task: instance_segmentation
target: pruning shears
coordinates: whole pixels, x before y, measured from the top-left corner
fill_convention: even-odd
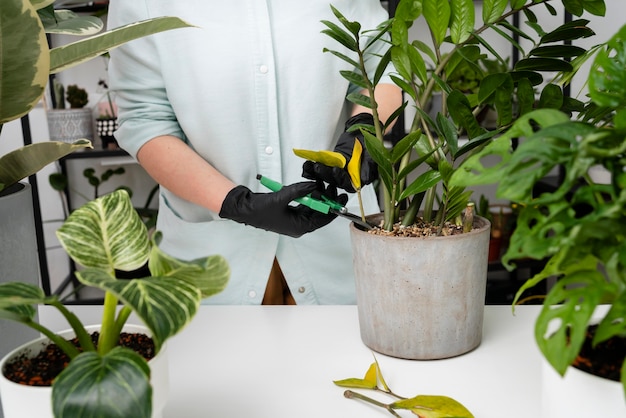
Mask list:
[[[315,198],[310,195],[308,195],[301,198],[295,199],[295,201],[312,209],[325,214],[332,213],[345,218],[368,230],[373,229],[373,225],[363,220],[360,216],[350,213],[347,208],[340,203],[323,196],[319,199]],[[284,186],[280,183],[259,174],[258,173],[257,178],[261,184],[268,188],[270,190],[275,192],[280,190]]]

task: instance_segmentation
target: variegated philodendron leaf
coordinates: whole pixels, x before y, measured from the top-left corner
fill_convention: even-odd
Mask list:
[[[92,351],[82,353],[71,361],[61,374],[56,378],[53,387],[53,408],[54,416],[58,418],[91,417],[124,418],[130,417],[137,418],[150,418],[152,410],[152,389],[149,381],[150,369],[146,361],[142,356],[127,348],[116,347],[104,356]]]
[[[157,231],[154,235],[153,243],[149,263],[149,268],[152,275],[160,277],[170,277],[191,283],[199,289],[203,298],[207,298],[224,290],[228,282],[230,275],[230,268],[225,258],[220,255],[214,255],[205,257],[190,261],[185,261],[177,259],[166,254],[158,247],[157,243],[160,239],[161,233]]]
[[[43,303],[46,297],[43,291],[37,286],[25,283],[18,282],[0,283],[0,318],[10,319],[22,322],[27,322],[33,319],[36,311],[33,305]]]
[[[196,286],[186,281],[171,277],[150,277],[141,279],[125,280],[118,280],[101,270],[92,268],[76,272],[77,277],[81,283],[102,289],[115,295],[136,313],[152,332],[155,343],[158,351],[164,341],[178,332],[191,320],[198,310],[202,294]]]
[[[74,261],[84,266],[112,271],[116,269],[126,271],[137,269],[145,264],[148,258],[150,249],[150,243],[146,228],[133,206],[128,193],[124,190],[118,190],[88,203],[71,213],[65,222],[57,231],[57,235],[63,247]]]

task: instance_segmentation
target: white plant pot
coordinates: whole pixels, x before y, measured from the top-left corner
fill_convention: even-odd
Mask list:
[[[93,140],[93,130],[94,122],[91,108],[82,108],[78,109],[59,109],[47,111],[47,117],[49,132],[49,139],[52,141],[73,142],[79,139],[84,139]]]
[[[544,358],[542,362],[542,400],[543,418],[607,417],[626,417],[626,403],[624,393],[620,383],[599,377],[572,367],[568,368],[565,376],[561,377]]]
[[[53,387],[37,387],[18,384],[5,378],[3,373],[0,373],[0,396],[3,408],[4,418],[25,418],[29,417],[46,418],[53,418],[51,396]],[[169,367],[165,344],[156,356],[148,362],[151,372],[151,383],[153,387],[153,418],[161,418],[169,393]],[[16,357],[25,354],[33,356],[43,349],[49,342],[48,337],[41,337],[17,348],[5,356],[0,362],[0,371],[4,370],[5,364]],[[150,334],[149,330],[144,326],[128,324],[123,327],[123,332]],[[68,339],[73,338],[75,335],[72,329],[58,333]],[[89,333],[99,330],[100,325],[85,327]]]
[[[351,232],[358,312],[361,337],[365,345],[377,352],[400,358],[425,360],[452,357],[468,352],[481,343],[487,274],[490,222],[478,216],[474,222],[479,228],[469,233],[443,237],[415,238],[391,237],[370,234],[351,225]],[[380,216],[368,217],[374,224]]]

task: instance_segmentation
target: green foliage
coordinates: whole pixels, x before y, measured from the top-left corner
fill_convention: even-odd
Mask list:
[[[191,261],[178,260],[163,253],[157,246],[160,236],[158,232],[150,240],[146,227],[134,209],[126,191],[119,190],[88,203],[71,214],[57,233],[59,241],[73,260],[84,267],[76,275],[82,284],[104,290],[106,294],[97,351],[80,321],[61,302],[56,295],[46,296],[37,286],[20,283],[0,284],[0,318],[14,320],[41,331],[64,350],[73,359],[53,384],[53,405],[55,416],[77,416],[77,410],[82,410],[81,416],[132,417],[151,417],[151,391],[149,381],[149,368],[145,360],[130,350],[117,347],[120,331],[132,311],[150,328],[157,352],[166,340],[177,333],[190,322],[197,311],[201,300],[223,290],[231,273],[226,261],[222,256],[215,255]],[[40,303],[54,306],[63,314],[81,342],[80,353],[62,338],[34,321],[35,305]],[[151,277],[128,280],[116,279],[115,271],[131,271],[143,266],[147,261]],[[110,401],[115,400],[117,406],[126,405],[129,409],[112,412]],[[118,313],[118,301],[122,306]]]
[[[346,79],[368,91],[369,97],[361,94],[350,96],[349,100],[373,110],[375,126],[363,130],[367,149],[378,166],[384,193],[385,230],[400,220],[400,207],[407,207],[402,220],[404,225],[411,225],[423,202],[424,219],[442,225],[446,220],[460,223],[460,216],[472,195],[462,187],[449,184],[451,177],[463,163],[464,158],[480,149],[532,108],[545,107],[567,110],[581,105],[572,100],[564,100],[562,86],[552,82],[544,83],[542,72],[558,71],[568,74],[578,70],[569,62],[573,57],[582,63],[591,54],[584,49],[562,43],[593,35],[585,20],[579,19],[561,26],[550,32],[544,30],[532,12],[533,7],[551,7],[546,0],[528,0],[524,1],[492,0],[483,1],[482,23],[476,27],[475,4],[470,0],[402,0],[397,7],[395,17],[373,30],[362,30],[359,22],[351,22],[337,10],[332,9],[340,25],[326,21],[324,32],[356,55],[358,60],[338,51],[328,51],[358,69],[353,72],[341,72]],[[383,136],[373,92],[384,70],[391,62],[394,67],[393,82],[402,89],[408,101],[402,107],[417,109],[408,134],[389,150],[383,144]],[[362,64],[373,39],[390,38],[389,50],[383,57],[375,74],[367,74]],[[482,37],[488,31],[499,36],[523,55],[513,69]],[[568,10],[577,15],[585,11],[602,14],[604,0],[585,2],[561,0]],[[409,28],[415,25],[427,26],[432,36],[432,44],[408,39]],[[497,110],[497,127],[484,127],[476,117],[486,106]],[[432,119],[426,112],[434,90],[442,91],[444,99],[436,117]],[[525,13],[531,28],[527,31],[513,27],[507,19],[515,13]],[[426,172],[408,185],[409,175],[420,166],[426,166]],[[511,33],[533,43],[528,52],[523,50]],[[433,201],[439,202],[439,209],[435,214]]]
[[[385,380],[380,369],[378,362],[376,360],[370,366],[363,378],[351,378],[333,381],[339,387],[350,388],[343,393],[346,398],[358,399],[385,409],[393,416],[400,417],[396,410],[407,410],[421,418],[472,418],[474,417],[470,411],[454,399],[444,396],[420,395],[410,398],[405,398],[396,394],[390,389]],[[378,391],[386,394],[397,399],[397,400],[388,404],[383,403],[349,389],[360,389]]]
[[[99,56],[111,49],[134,39],[162,31],[191,26],[177,18],[165,17],[148,20],[113,30],[99,33],[103,27],[102,21],[92,16],[79,16],[69,10],[54,10],[54,0],[4,0],[0,9],[0,91],[0,132],[3,124],[17,119],[28,113],[41,99],[48,83],[49,75]],[[37,143],[14,151],[0,158],[0,190],[34,174],[46,165],[79,148],[91,147],[89,141],[81,140],[71,145]],[[82,40],[49,50],[46,33],[57,33],[83,36]]]
[[[575,117],[555,109],[539,109],[526,114],[501,136],[467,161],[463,170],[453,175],[453,183],[459,185],[498,183],[497,196],[521,203],[517,225],[503,260],[510,268],[514,268],[513,260],[527,258],[548,260],[545,269],[526,282],[515,297],[517,303],[523,292],[551,277],[557,277],[558,281],[549,292],[536,323],[535,336],[542,353],[558,372],[563,375],[581,349],[587,329],[599,304],[609,304],[610,308],[600,322],[594,338],[594,345],[615,336],[626,336],[626,153],[626,84],[623,79],[626,69],[626,26],[624,26],[597,53],[588,77],[590,99]],[[534,186],[555,167],[562,167],[565,173],[562,184],[554,191],[536,196],[533,192]],[[603,166],[611,176],[607,185],[594,182],[589,175],[589,168]],[[487,157],[496,157],[500,161],[492,167],[482,164]],[[511,146],[511,138],[522,138],[521,144],[514,151]],[[626,394],[626,372],[621,378]]]
[[[83,108],[88,102],[88,94],[86,90],[75,85],[70,85],[67,87],[66,98],[67,102],[69,103],[71,108]]]

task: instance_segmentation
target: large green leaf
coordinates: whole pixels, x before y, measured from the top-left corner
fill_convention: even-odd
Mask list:
[[[422,0],[423,14],[430,29],[436,45],[441,45],[445,38],[450,21],[451,13],[451,7],[448,0]]]
[[[42,96],[48,81],[50,61],[45,33],[36,11],[28,0],[3,0],[0,10],[0,126],[4,123],[18,118],[26,114],[35,106]]]
[[[446,396],[424,395],[419,395],[412,398],[400,400],[393,403],[390,406],[395,409],[404,409],[409,410],[421,418],[474,418],[473,414],[459,402]]]
[[[129,280],[120,280],[112,277],[104,271],[92,268],[79,271],[75,274],[81,282],[87,285],[100,288],[114,294],[135,312],[153,333],[153,339],[158,350],[166,339],[174,335],[190,322],[198,309],[201,298],[200,290],[193,284],[175,277],[153,277]]]
[[[450,2],[451,6],[451,14],[450,33],[451,39],[454,44],[459,44],[467,41],[474,30],[475,16],[475,9],[473,0],[453,0]]]
[[[134,351],[121,347],[117,347],[102,357],[95,352],[85,352],[76,357],[55,380],[52,391],[53,408],[54,416],[58,418],[92,417],[123,418],[150,418],[152,414],[152,388],[149,382],[150,369],[145,359]]]
[[[73,143],[69,143],[52,141],[32,144],[13,151],[0,157],[0,191],[4,187],[15,183],[27,177],[36,173],[47,165],[70,153],[82,148],[92,148],[91,142],[87,140],[78,140]]]
[[[149,255],[150,244],[145,225],[135,210],[128,194],[125,190],[118,190],[88,203],[71,213],[65,222],[57,231],[57,235],[62,245],[75,262],[84,266],[102,269],[111,272],[115,269],[127,271],[137,269],[146,263]]]
[[[131,24],[112,30],[81,40],[60,47],[54,48],[50,51],[50,72],[55,73],[97,57],[110,50],[127,42],[153,34],[173,29],[189,27],[191,26],[179,18],[173,17],[160,17]]]
[[[169,256],[162,251],[157,244],[160,238],[161,233],[157,231],[155,234],[155,243],[153,244],[149,261],[149,268],[152,275],[160,277],[173,277],[177,279],[186,281],[194,285],[200,290],[202,298],[207,298],[222,291],[227,285],[230,275],[230,269],[225,257],[218,255],[214,255],[201,258],[190,261],[185,261]]]
[[[36,313],[35,304],[43,303],[46,297],[42,289],[37,286],[21,282],[0,283],[0,318],[12,319],[22,322],[29,321],[33,319]]]

